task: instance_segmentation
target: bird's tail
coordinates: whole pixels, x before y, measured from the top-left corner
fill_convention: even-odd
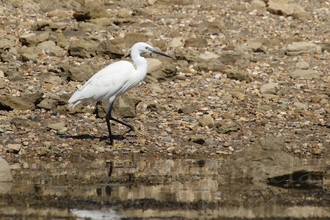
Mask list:
[[[75,104],[73,103],[68,103],[68,107],[70,108],[74,108],[75,106]]]
[[[77,91],[71,96],[72,97],[68,100],[68,104],[69,108],[73,108],[80,104],[82,101],[80,100],[79,99]]]

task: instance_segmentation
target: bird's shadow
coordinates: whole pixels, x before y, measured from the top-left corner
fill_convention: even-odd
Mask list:
[[[97,140],[98,138],[100,142],[103,141],[107,141],[105,140],[109,141],[109,137],[107,136],[103,136],[99,137],[92,135],[87,134],[83,134],[81,135],[60,135],[59,134],[60,138],[66,139],[73,138],[71,139],[82,140],[88,139],[93,140]],[[124,139],[123,135],[112,135],[113,139],[116,140],[122,140]]]

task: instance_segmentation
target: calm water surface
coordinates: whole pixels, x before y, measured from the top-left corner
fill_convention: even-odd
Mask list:
[[[265,183],[251,183],[247,180],[228,180],[228,185],[219,179],[223,160],[188,160],[118,161],[94,161],[77,163],[63,162],[48,162],[22,161],[11,165],[14,181],[13,183],[0,183],[0,219],[126,219],[136,218],[151,219],[167,218],[178,219],[211,219],[215,218],[230,219],[254,219],[258,218],[277,219],[330,219],[330,193],[323,185],[305,188],[282,185],[278,186]]]

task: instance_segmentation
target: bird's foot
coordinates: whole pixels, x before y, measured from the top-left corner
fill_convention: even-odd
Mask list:
[[[136,134],[136,135],[141,136],[149,137],[149,135],[148,134],[141,131],[135,128],[134,131]]]
[[[112,147],[115,148],[121,148],[128,147],[128,144],[118,143],[114,141],[112,144]]]

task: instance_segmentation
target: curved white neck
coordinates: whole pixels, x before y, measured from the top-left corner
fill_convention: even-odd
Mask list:
[[[131,55],[132,59],[136,66],[137,71],[142,72],[140,73],[144,73],[144,76],[147,72],[147,60],[143,57],[141,57],[139,53],[134,51],[132,51]]]

